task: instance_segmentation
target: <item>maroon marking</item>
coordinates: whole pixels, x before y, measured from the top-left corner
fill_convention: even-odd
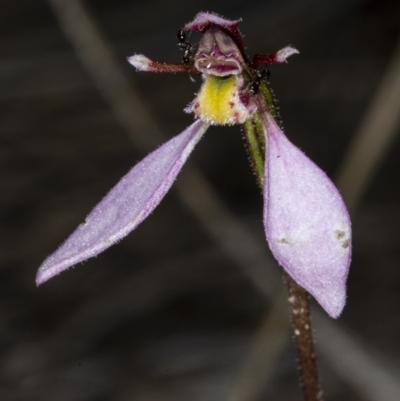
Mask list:
[[[219,30],[224,32],[225,36],[229,36],[235,43],[241,54],[246,63],[248,62],[245,54],[242,34],[239,32],[238,25],[241,21],[241,19],[236,20],[232,21],[231,20],[227,20],[215,14],[207,13],[199,13],[196,17],[194,21],[185,25],[184,30],[191,30],[199,32],[204,33],[208,30],[214,27],[219,28]]]
[[[197,74],[201,73],[192,65],[183,63],[166,63],[154,61],[150,61],[148,67],[148,72],[159,73],[180,73],[180,72]]]
[[[263,65],[279,64],[283,62],[278,60],[278,52],[274,52],[276,53],[267,54],[263,55],[262,54],[258,54],[254,55],[252,67],[256,69],[260,66]]]
[[[245,64],[243,57],[238,47],[232,38],[223,30],[216,26],[210,26],[204,33],[199,45],[198,50],[195,56],[195,67],[200,71],[206,74],[219,76],[236,75],[241,73]]]

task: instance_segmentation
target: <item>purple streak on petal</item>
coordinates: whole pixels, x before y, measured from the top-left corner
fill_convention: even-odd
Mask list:
[[[100,253],[124,237],[139,225],[155,208],[166,194],[193,149],[209,126],[198,120],[188,127],[185,131],[157,149],[136,165],[118,183],[91,212],[85,220],[56,252],[49,256],[38,270],[36,281],[38,285],[76,264]]]
[[[264,200],[264,223],[267,239],[274,255],[280,264],[295,281],[313,295],[331,317],[338,318],[344,306],[346,298],[346,282],[351,256],[351,225],[348,213],[340,194],[326,174],[289,141],[269,114],[263,114],[262,121],[266,135],[267,145],[265,169]]]

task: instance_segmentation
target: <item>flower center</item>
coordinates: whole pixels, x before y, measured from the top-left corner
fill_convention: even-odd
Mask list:
[[[205,79],[201,90],[192,106],[192,110],[199,118],[212,124],[221,125],[242,123],[250,117],[251,113],[244,105],[240,99],[239,90],[243,78],[239,75],[233,75],[226,77],[220,77],[212,75],[208,75]]]

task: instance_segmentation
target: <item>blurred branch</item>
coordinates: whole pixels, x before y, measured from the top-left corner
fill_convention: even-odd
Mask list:
[[[148,151],[158,145],[164,139],[149,109],[135,91],[131,90],[131,84],[123,72],[111,49],[111,47],[101,33],[85,7],[79,0],[48,0],[55,13],[63,30],[73,47],[75,52],[91,77],[94,83],[104,98],[108,101],[109,105],[119,124],[128,132],[135,146],[144,152]]]
[[[276,363],[282,352],[288,342],[290,330],[287,302],[287,290],[282,286],[281,292],[276,300],[273,304],[271,309],[266,315],[253,341],[252,347],[240,373],[235,387],[230,398],[231,401],[256,401],[260,399],[262,392],[266,387],[269,380],[272,376]]]
[[[69,39],[79,57],[104,97],[109,103],[119,123],[127,130],[134,145],[144,151],[151,149],[162,140],[161,132],[151,114],[121,70],[109,46],[102,36],[90,15],[79,0],[49,0],[62,28]],[[216,192],[202,175],[193,166],[186,168],[174,187],[178,190],[180,198],[185,205],[196,217],[206,232],[219,244],[231,261],[240,266],[256,287],[269,299],[276,300],[276,289],[281,281],[276,270],[269,268],[267,249],[265,242],[253,234],[251,230],[232,215],[226,208]],[[353,374],[348,374],[341,366],[342,354],[329,352],[332,346],[331,335],[319,338],[319,347],[339,376],[347,383],[363,393],[366,380],[371,388],[381,388],[382,384],[374,373],[377,369],[386,379],[385,383],[390,383],[390,388],[400,394],[400,385],[395,374],[375,361],[367,349],[358,345],[357,351],[376,368],[374,370],[366,369],[362,364],[352,368],[363,372],[365,382],[361,383]],[[381,391],[378,399],[375,391],[364,394],[369,401],[393,401],[392,393]],[[343,330],[335,322],[335,329],[341,336],[342,345],[352,349],[355,342],[347,332]],[[331,323],[328,318],[320,313],[314,313],[321,329]],[[191,189],[196,186],[196,195]]]
[[[361,122],[358,130],[350,144],[338,174],[336,181],[350,211],[354,210],[359,203],[366,189],[378,170],[390,146],[393,142],[397,134],[400,120],[400,42],[399,40],[391,61],[369,108]]]
[[[366,400],[394,401],[399,399],[399,378],[393,375],[388,369],[387,363],[374,356],[373,351],[365,352],[365,346],[360,339],[350,333],[342,327],[341,330],[336,323],[325,318],[319,311],[313,310],[314,321],[318,330],[316,331],[317,337],[316,345],[318,350],[322,357],[329,361],[330,365],[336,372],[340,372],[341,379],[352,385]],[[324,341],[324,339],[330,337],[333,341]]]

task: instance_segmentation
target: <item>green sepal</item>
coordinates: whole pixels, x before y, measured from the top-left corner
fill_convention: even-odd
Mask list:
[[[265,154],[266,146],[265,135],[261,121],[259,111],[256,111],[243,125],[244,136],[252,167],[257,179],[260,188],[263,188],[264,180],[264,172]],[[258,95],[263,97],[261,99],[265,102],[268,109],[266,112],[270,113],[277,123],[281,126],[281,121],[275,104],[276,100],[272,91],[266,83],[263,80],[260,84],[260,91]]]
[[[260,90],[268,106],[269,111],[274,119],[280,127],[282,123],[276,104],[277,101],[273,92],[266,82],[262,81],[260,84]]]
[[[243,128],[244,136],[253,170],[256,176],[260,188],[263,188],[264,178],[264,169],[265,147],[265,140],[264,135],[259,118],[257,111],[254,115],[243,124]]]

